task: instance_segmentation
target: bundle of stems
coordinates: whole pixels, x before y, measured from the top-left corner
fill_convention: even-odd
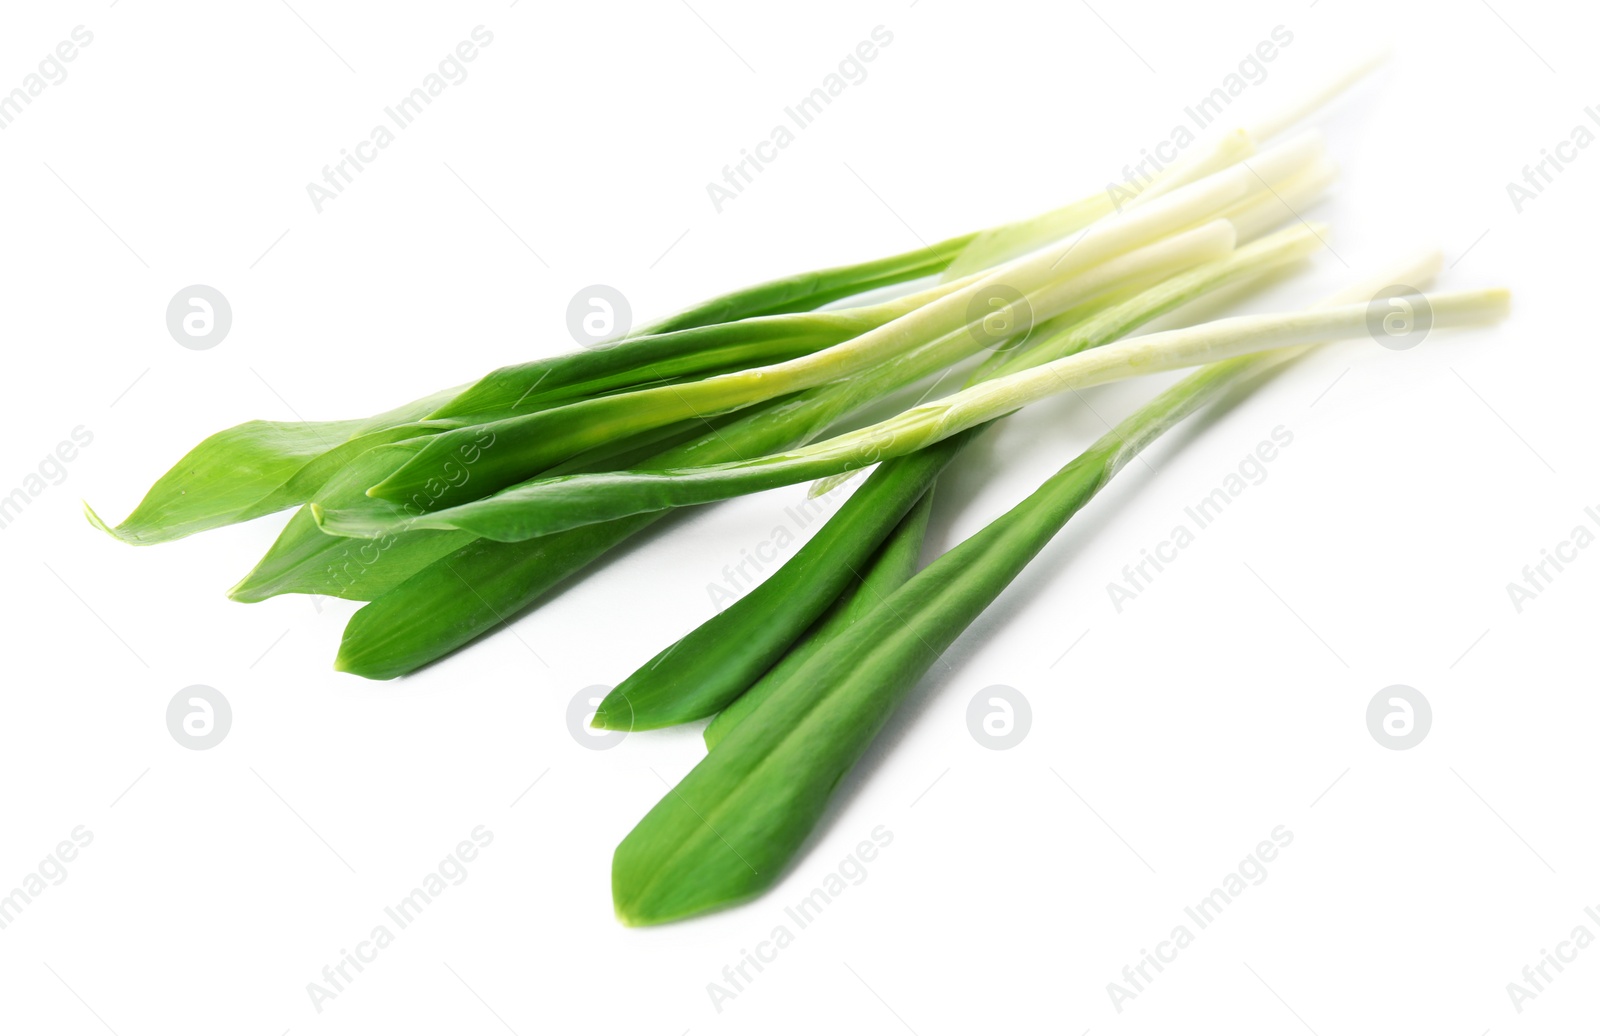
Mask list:
[[[369,602],[349,623],[335,666],[372,678],[391,678],[428,663],[496,627],[686,501],[636,502],[503,532],[452,521],[459,507],[517,508],[518,495],[563,477],[711,470],[800,448],[864,407],[995,346],[989,304],[998,297],[1029,317],[1039,338],[1229,258],[1240,240],[1281,219],[1285,199],[1312,200],[1330,173],[1319,136],[1307,133],[1262,151],[1241,131],[1196,160],[1170,170],[1121,213],[1102,191],[1050,213],[884,259],[775,281],[711,300],[596,350],[514,365],[364,420],[292,423],[255,421],[218,433],[197,446],[160,479],[128,518],[113,528],[88,511],[91,522],[128,543],[152,544],[299,506],[276,542],[230,594],[250,603],[284,593],[324,594]],[[940,281],[885,302],[842,309],[803,310],[937,274]],[[1012,352],[994,349],[988,368],[1002,374]],[[1280,259],[1307,244],[1285,241]]]
[[[370,521],[369,511],[333,512],[312,504],[323,529],[345,535],[380,536],[402,525],[418,529],[457,529],[495,540],[524,540],[606,520],[713,501],[853,470],[915,451],[1054,394],[1102,384],[1135,375],[1158,373],[1307,341],[1354,337],[1367,332],[1368,303],[1354,303],[1332,309],[1230,318],[1134,338],[987,381],[937,401],[913,407],[887,420],[799,448],[755,458],[693,467],[569,474],[540,478],[491,496],[430,513]],[[1497,292],[1468,291],[1425,296],[1435,328],[1474,323],[1503,304]]]
[[[1125,205],[1103,190],[1049,212],[884,258],[781,278],[713,298],[591,350],[518,363],[362,420],[245,423],[206,438],[160,478],[124,522],[111,527],[85,506],[91,523],[129,544],[153,544],[295,508],[278,538],[229,596],[252,603],[285,593],[325,594],[365,602],[346,624],[335,668],[376,680],[408,674],[506,623],[677,510],[815,479],[814,492],[873,468],[824,526],[760,586],[656,655],[610,692],[593,717],[595,727],[639,731],[708,718],[705,759],[621,841],[612,864],[614,908],[626,924],[656,924],[727,906],[772,887],[826,814],[833,792],[928,668],[1125,464],[1180,420],[1322,342],[1366,335],[1372,295],[1389,284],[1425,285],[1439,270],[1437,253],[1419,257],[1306,310],[1197,321],[1195,307],[1235,298],[1281,276],[1321,247],[1326,229],[1300,217],[1334,178],[1320,135],[1310,131],[1262,147],[1366,72],[1367,62],[1294,107],[1162,171]],[[1110,430],[1013,509],[918,571],[939,479],[976,437],[1017,410],[1059,393],[1180,368],[1199,368]],[[1509,305],[1504,290],[1428,294],[1425,299],[1435,329],[1499,320]],[[958,373],[963,387],[868,422],[862,414]]]

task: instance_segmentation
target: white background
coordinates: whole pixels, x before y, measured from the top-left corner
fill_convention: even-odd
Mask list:
[[[1592,794],[1598,709],[1592,655],[1600,550],[1588,550],[1518,614],[1505,587],[1600,504],[1593,449],[1592,233],[1600,159],[1585,152],[1519,215],[1505,186],[1588,117],[1593,29],[1573,5],[1485,3],[920,3],[344,4],[8,4],[0,37],[0,92],[14,87],[79,24],[94,41],[0,136],[6,435],[0,437],[0,494],[12,490],[78,425],[94,440],[0,537],[6,621],[0,891],[20,882],[79,824],[94,840],[0,936],[5,1029],[56,1033],[511,1032],[1299,1032],[1567,1033],[1594,1017],[1600,948],[1588,949],[1518,1014],[1505,987],[1600,905]],[[1229,113],[1228,125],[1281,104],[1382,39],[1396,44],[1393,62],[1319,120],[1344,176],[1314,216],[1332,222],[1331,254],[1254,306],[1299,306],[1418,243],[1445,249],[1448,287],[1511,285],[1518,310],[1499,330],[1437,337],[1406,353],[1350,342],[1287,370],[1233,409],[1169,436],[1095,501],[949,653],[849,782],[821,836],[774,892],[746,907],[654,930],[626,930],[611,916],[608,860],[617,841],[702,753],[697,729],[632,736],[609,752],[585,749],[567,732],[566,705],[582,687],[613,683],[711,613],[707,588],[805,495],[799,486],[696,514],[473,648],[410,678],[380,685],[330,671],[348,602],[289,597],[246,607],[222,596],[274,538],[281,516],[152,548],[127,548],[83,524],[80,497],[117,521],[168,465],[207,433],[243,420],[360,417],[519,359],[566,351],[565,304],[585,284],[618,285],[641,320],[766,277],[899,251],[1091,194],[1157,141],[1279,24],[1295,39]],[[983,441],[943,483],[929,554],[978,529],[1100,433],[1100,419],[1075,401],[1041,404]],[[894,34],[868,72],[719,215],[704,190],[879,24]],[[455,85],[319,215],[305,190],[480,23],[495,37]],[[1295,438],[1255,485],[1119,615],[1105,590],[1279,424]],[[495,838],[454,886],[318,1014],[306,989],[479,824]],[[1119,1014],[1106,990],[1279,824],[1295,840],[1233,905]],[[895,836],[867,873],[719,1012],[706,991],[879,824]],[[233,703],[232,733],[208,752],[181,748],[164,725],[168,700],[191,683],[215,686]],[[967,702],[992,683],[1016,686],[1033,704],[1033,730],[1017,749],[986,751],[967,733]],[[163,321],[169,298],[200,282],[232,301],[233,330],[211,351],[180,349]],[[1435,726],[1418,748],[1393,752],[1367,733],[1366,703],[1396,682],[1428,696]],[[1151,393],[1149,382],[1088,392],[1095,413],[1116,419]]]

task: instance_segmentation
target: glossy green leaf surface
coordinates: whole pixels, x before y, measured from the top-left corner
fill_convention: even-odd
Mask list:
[[[737,697],[709,723],[702,734],[708,749],[714,748],[737,724],[752,713],[821,648],[879,605],[917,571],[936,489],[930,488],[890,534],[861,574],[852,573],[851,584],[792,648],[747,691]]]
[[[844,591],[857,571],[863,570],[888,535],[927,492],[939,473],[970,439],[963,434],[922,452],[886,463],[873,472],[831,519],[777,572],[644,665],[610,692],[593,718],[593,726],[631,730],[653,729],[700,718],[720,711],[766,672]]]

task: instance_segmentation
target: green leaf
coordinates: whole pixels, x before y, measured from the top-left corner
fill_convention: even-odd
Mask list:
[[[282,593],[308,593],[368,601],[393,589],[420,570],[474,539],[471,533],[404,529],[404,512],[395,507],[396,530],[376,539],[354,539],[328,534],[319,528],[308,506],[300,508],[249,574],[230,591],[231,599],[252,604]],[[387,470],[384,451],[372,449],[351,461],[322,490],[326,499],[347,501],[364,498],[365,487]]]
[[[651,331],[669,331],[691,326],[721,323],[746,317],[813,310],[838,300],[942,272],[974,239],[977,233],[969,233],[898,255],[780,278],[745,288],[700,303],[652,326]]]
[[[917,569],[936,489],[931,487],[885,539],[863,574],[853,576],[849,587],[804,636],[783,657],[754,684],[713,718],[702,733],[708,749],[712,749],[735,727],[759,707],[819,650],[870,612],[911,577]]]
[[[217,433],[200,443],[159,479],[129,517],[113,528],[85,505],[91,523],[125,542],[142,545],[168,541],[206,530],[251,519],[307,501],[342,464],[382,440],[396,426],[412,426],[459,390],[451,389],[364,420],[320,422],[283,422],[251,421]]]
[[[431,415],[436,418],[471,417],[479,422],[548,408],[598,395],[794,359],[846,340],[875,325],[871,310],[777,315],[656,334],[638,335],[590,350],[504,367],[488,374]]]
[[[611,691],[596,712],[592,725],[627,730],[653,729],[704,717],[726,707],[771,667],[847,587],[854,572],[865,567],[882,542],[921,498],[950,461],[971,438],[962,434],[928,450],[881,465],[791,561],[736,602],[658,654]]]
[[[374,450],[354,460],[323,488],[322,498],[342,506],[386,507],[394,524],[393,530],[375,539],[355,539],[330,534],[319,528],[313,513],[315,505],[299,510],[255,567],[230,593],[231,599],[252,604],[282,593],[316,594],[368,601],[391,591],[424,568],[476,539],[472,534],[458,531],[409,530],[402,507],[368,500],[364,489],[393,469],[393,453]],[[693,422],[606,444],[551,471],[555,474],[637,462],[706,431],[702,422]],[[418,444],[401,442],[394,448],[406,455]]]

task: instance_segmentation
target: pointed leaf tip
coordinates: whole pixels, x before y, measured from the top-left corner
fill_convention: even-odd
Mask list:
[[[86,518],[92,526],[114,537],[120,539],[115,530],[102,519],[98,515],[86,500],[80,500]]]

